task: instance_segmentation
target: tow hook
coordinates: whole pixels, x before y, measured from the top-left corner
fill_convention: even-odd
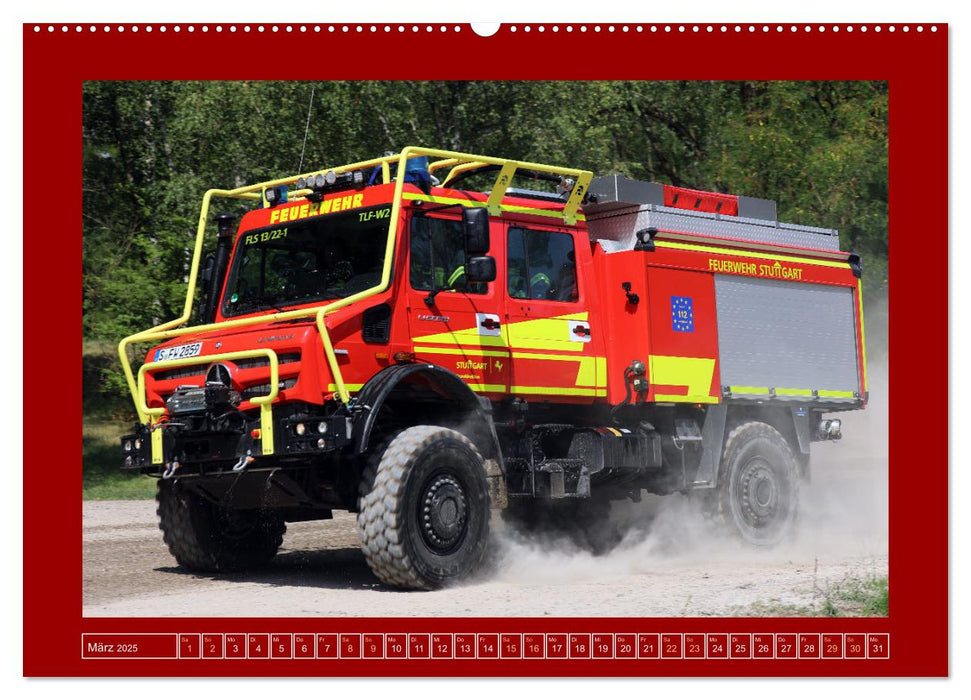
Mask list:
[[[166,464],[166,468],[162,475],[162,479],[168,479],[172,477],[178,469],[180,467],[180,463],[177,461],[173,461]]]
[[[232,468],[232,472],[239,472],[243,470],[249,463],[253,462],[255,458],[252,457],[249,450],[245,455],[241,456],[239,460]]]
[[[166,421],[161,421],[156,423],[151,426],[150,431],[153,432],[160,429],[167,428],[182,428],[186,427],[186,423],[178,423]]]

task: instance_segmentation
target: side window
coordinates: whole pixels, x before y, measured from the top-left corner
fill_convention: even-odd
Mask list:
[[[426,217],[416,217],[412,220],[410,254],[411,259],[410,280],[413,289],[423,291],[453,289],[469,293],[482,294],[488,290],[484,283],[467,284],[465,270],[466,259],[461,221]]]
[[[513,298],[564,301],[574,301],[578,299],[575,256],[572,236],[566,233],[510,228],[508,238],[508,293]]]

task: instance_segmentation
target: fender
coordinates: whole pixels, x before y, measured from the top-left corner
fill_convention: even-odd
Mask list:
[[[447,405],[450,417],[464,416],[465,422],[471,421],[478,439],[474,441],[486,460],[494,460],[502,474],[506,473],[492,416],[491,403],[479,396],[459,377],[451,371],[433,364],[418,363],[395,365],[382,370],[365,384],[352,402],[352,413],[358,414],[354,423],[353,441],[355,454],[363,454],[368,450],[370,438],[385,403],[396,398],[407,399],[408,394],[419,391],[426,395],[431,392],[440,396],[443,405]]]
[[[747,405],[733,406],[724,403],[708,407],[704,433],[706,443],[701,465],[707,470],[715,467],[713,480],[705,486],[717,486],[721,476],[721,453],[723,449],[727,424],[725,413],[736,421],[743,419],[765,422],[775,428],[789,444],[799,463],[802,476],[808,481],[810,474],[809,464],[811,437],[811,420],[812,410],[804,406],[793,406],[755,407]],[[708,422],[712,423],[713,433],[708,432]],[[709,471],[705,471],[706,477],[713,474]]]

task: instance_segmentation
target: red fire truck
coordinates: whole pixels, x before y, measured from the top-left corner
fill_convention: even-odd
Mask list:
[[[545,520],[582,531],[604,517],[611,501],[653,493],[696,492],[711,513],[744,539],[761,546],[776,543],[793,530],[800,481],[808,477],[811,442],[841,437],[837,412],[864,407],[867,397],[860,258],[839,250],[837,231],[779,223],[772,201],[691,190],[535,163],[408,146],[398,154],[204,195],[182,316],[122,340],[118,350],[140,421],[122,441],[124,468],[158,477],[158,512],[165,541],[179,564],[193,571],[223,571],[261,565],[278,551],[287,522],[332,518],[334,509],[356,512],[363,552],[376,577],[390,586],[436,588],[472,572],[484,556],[492,508],[527,528]],[[237,225],[234,214],[208,215],[216,197],[251,205]],[[136,371],[132,366],[132,345],[153,345]],[[216,252],[202,259],[208,227],[216,228]]]

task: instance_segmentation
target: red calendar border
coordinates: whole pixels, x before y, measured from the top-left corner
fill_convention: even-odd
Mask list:
[[[24,674],[29,676],[154,675],[470,676],[813,675],[937,676],[947,674],[948,593],[947,436],[947,209],[942,195],[948,187],[948,27],[923,24],[924,30],[854,25],[831,25],[762,30],[762,25],[693,30],[695,25],[628,25],[575,31],[512,33],[507,24],[489,39],[433,25],[438,55],[463,55],[460,62],[419,60],[422,32],[370,33],[370,26],[331,33],[273,31],[248,33],[196,29],[179,33],[141,30],[88,29],[24,25],[24,259],[33,263],[24,276],[24,447],[50,444],[50,415],[71,416],[58,443],[75,447],[66,458],[24,450]],[[86,619],[81,616],[81,372],[52,370],[76,360],[81,340],[81,85],[84,80],[187,79],[282,79],[331,79],[876,79],[890,82],[890,232],[894,253],[890,260],[890,386],[896,390],[890,416],[890,618],[868,620],[793,619],[231,619]],[[250,633],[373,633],[402,630],[408,633],[762,633],[883,633],[892,636],[893,655],[887,660],[781,659],[659,659],[648,664],[628,659],[458,659],[442,665],[433,659],[261,660],[83,659],[77,649],[83,633],[223,633],[243,630]],[[65,184],[56,200],[57,226],[39,236],[32,187],[53,177]],[[302,67],[304,62],[259,61],[242,49],[257,45],[259,56],[301,56],[317,51],[344,58],[323,71]],[[898,398],[916,396],[920,407],[932,407],[917,439],[901,428],[913,408]],[[58,342],[47,341],[54,315],[68,329]],[[52,279],[58,288],[57,311],[52,316],[48,296]],[[914,498],[908,479],[920,469],[920,498]],[[920,204],[922,192],[935,193],[931,206]],[[398,63],[384,57],[405,54],[416,59]],[[57,235],[58,255],[50,256],[52,237]]]

